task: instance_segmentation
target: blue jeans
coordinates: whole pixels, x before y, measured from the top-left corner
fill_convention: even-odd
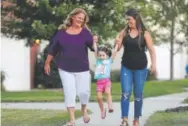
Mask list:
[[[144,84],[146,80],[148,70],[145,68],[141,70],[132,70],[127,68],[123,66],[121,68],[121,73],[120,77],[121,83],[122,94],[121,99],[121,108],[122,118],[128,118],[129,108],[129,101],[132,91],[132,85],[133,83],[134,99],[134,117],[135,119],[139,119],[139,118],[142,114],[142,105],[143,101],[142,99]]]
[[[186,74],[188,74],[188,63],[186,66]]]

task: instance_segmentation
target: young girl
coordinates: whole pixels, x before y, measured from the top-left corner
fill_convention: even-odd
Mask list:
[[[97,48],[97,46],[95,42],[94,44],[95,52],[96,62],[96,66],[94,78],[95,79],[97,80],[96,87],[97,95],[97,99],[101,112],[101,118],[104,119],[105,119],[106,115],[106,109],[104,108],[103,101],[103,93],[105,93],[107,98],[108,108],[109,113],[112,113],[113,111],[112,103],[111,88],[110,74],[111,68],[111,64],[112,64],[116,54],[118,46],[116,45],[114,50],[112,54],[111,52],[112,51],[108,48],[104,46]]]

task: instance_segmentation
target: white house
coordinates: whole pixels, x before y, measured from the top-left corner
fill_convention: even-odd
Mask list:
[[[157,64],[156,62],[157,68],[157,78],[160,80],[166,80],[170,79],[170,51],[169,44],[160,44],[162,45],[155,46],[156,54]],[[183,51],[174,55],[174,79],[183,79],[185,76],[186,72],[185,71],[185,67],[187,63],[188,65],[188,55],[186,51],[186,49],[187,47],[183,47]],[[121,49],[117,54],[117,55],[112,66],[112,69],[120,69],[121,65],[121,58],[123,51],[123,49]],[[89,54],[91,66],[91,69],[94,69],[95,58],[93,53],[90,52]],[[150,68],[151,64],[150,56],[148,51],[145,53],[147,54],[148,62],[148,68]],[[179,48],[178,47],[178,45],[175,45],[175,49]]]
[[[4,71],[5,73],[5,80],[4,85],[6,89],[10,91],[29,90],[31,89],[30,84],[30,50],[29,48],[25,46],[25,44],[24,40],[18,40],[1,37],[1,71]]]
[[[6,78],[4,84],[5,88],[9,91],[21,91],[25,90],[26,91],[31,89],[32,87],[32,80],[33,74],[32,76],[33,71],[32,70],[33,66],[31,66],[32,60],[33,55],[31,55],[32,50],[28,47],[25,47],[25,43],[24,40],[18,40],[6,38],[2,36],[1,39],[1,71],[4,71],[6,74]],[[168,44],[164,44],[159,46],[155,46],[157,57],[157,68],[158,74],[157,78],[160,80],[168,80],[170,77],[170,55],[169,46]],[[183,47],[184,51],[185,52],[177,53],[174,57],[174,78],[177,79],[183,79],[185,75],[185,66],[187,62],[188,64],[188,56],[186,53],[185,49],[188,48],[188,47]],[[120,65],[122,53],[123,53],[123,49],[121,49],[117,55],[114,62],[112,66],[112,69],[120,69]],[[89,55],[90,65],[91,69],[94,69],[95,58],[93,53],[89,51]],[[150,66],[151,62],[150,63],[150,58],[147,51],[148,61],[149,59],[148,67]],[[46,44],[42,44],[44,45],[41,45],[41,52],[42,50]]]

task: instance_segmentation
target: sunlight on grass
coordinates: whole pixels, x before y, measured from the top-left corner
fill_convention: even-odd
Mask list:
[[[188,122],[188,113],[187,111],[185,112],[180,112],[182,113],[174,112],[168,112],[170,113],[162,112],[158,112],[152,115],[148,120],[146,124],[146,126],[187,126]]]
[[[40,90],[34,90],[22,92],[1,92],[1,98],[2,102],[63,102],[64,100],[63,93],[61,89],[54,90],[50,90],[46,89],[47,90],[42,89]],[[144,96],[145,98],[148,97],[158,96],[168,94],[183,92],[184,90],[184,88],[188,88],[188,79],[184,80],[168,81],[154,81],[146,82],[144,90]],[[121,97],[121,87],[120,82],[113,82],[112,85],[112,95],[113,101],[115,101],[119,102]],[[90,101],[96,101],[96,86],[97,85],[93,84],[91,86],[91,96]],[[132,95],[131,100],[133,99],[133,96]]]
[[[2,109],[1,112],[1,125],[4,126],[14,126],[18,125],[31,126],[57,126],[65,124],[69,119],[68,114],[66,111],[60,110],[28,110],[6,109]],[[76,117],[80,117],[81,116],[81,112],[80,111],[76,111]]]

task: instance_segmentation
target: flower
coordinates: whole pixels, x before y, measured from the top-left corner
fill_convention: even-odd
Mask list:
[[[39,45],[40,44],[40,40],[38,39],[36,39],[35,42],[35,44]]]

